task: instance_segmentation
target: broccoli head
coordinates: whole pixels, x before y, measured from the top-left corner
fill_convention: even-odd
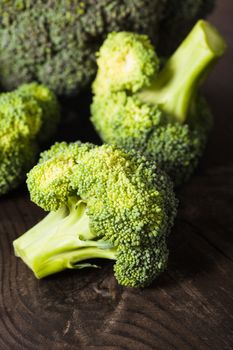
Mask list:
[[[225,50],[225,42],[215,28],[201,19],[171,57],[166,62],[161,70],[157,73],[158,59],[144,35],[139,41],[138,39],[140,35],[128,32],[112,33],[108,37],[99,51],[97,60],[98,70],[93,86],[94,97],[91,109],[93,124],[104,142],[114,144],[129,150],[135,148],[145,155],[153,158],[158,164],[163,169],[168,173],[177,185],[188,179],[190,175],[196,167],[205,147],[208,135],[212,122],[212,116],[207,103],[198,91],[198,87],[213,66],[223,54]],[[110,68],[117,73],[116,83],[114,74],[106,74]],[[131,75],[131,69],[137,61],[141,62]],[[151,67],[146,70],[140,67]],[[140,54],[138,49],[140,45]]]
[[[166,267],[168,255],[168,251],[166,241],[175,217],[177,204],[169,178],[153,162],[135,152],[128,153],[111,145],[95,146],[91,144],[83,144],[79,142],[68,144],[64,142],[56,144],[42,154],[39,163],[29,172],[27,182],[32,201],[50,212],[44,219],[20,237],[14,241],[15,254],[20,257],[33,271],[37,278],[41,278],[68,268],[73,269],[95,266],[89,260],[95,258],[103,258],[116,260],[114,267],[116,279],[120,284],[133,287],[143,287],[150,284]]]
[[[1,195],[16,187],[21,183],[29,169],[35,164],[38,151],[42,141],[48,140],[54,132],[58,122],[59,116],[59,110],[58,103],[54,94],[45,86],[34,83],[23,85],[13,92],[0,94],[0,195]]]
[[[53,89],[56,93],[68,95],[76,93],[82,88],[91,82],[96,70],[95,53],[99,48],[109,32],[127,30],[149,35],[152,40],[160,43],[160,47],[169,51],[174,40],[174,36],[170,41],[171,31],[176,33],[176,41],[181,40],[185,33],[196,19],[204,16],[211,8],[205,5],[214,0],[179,0],[179,4],[173,0],[135,0],[131,1],[113,0],[87,0],[83,1],[77,0],[52,0],[46,1],[42,0],[30,1],[22,0],[18,1],[10,0],[0,2],[0,79],[2,86],[6,89],[16,88],[20,84],[34,80],[39,81]]]

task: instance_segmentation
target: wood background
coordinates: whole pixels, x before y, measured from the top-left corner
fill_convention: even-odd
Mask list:
[[[229,0],[218,0],[218,5],[210,20],[217,25],[228,42],[229,47],[227,55],[212,74],[204,89],[215,115],[215,128],[211,136],[207,151],[200,167],[190,182],[181,189],[178,194],[181,203],[179,213],[170,241],[170,258],[168,270],[149,289],[139,290],[119,287],[114,279],[110,262],[101,262],[102,270],[69,271],[41,281],[36,280],[24,264],[14,257],[11,242],[20,234],[36,223],[45,213],[30,202],[26,189],[22,188],[0,199],[0,350],[57,350],[61,349],[116,350],[130,350],[209,349],[214,350],[233,349],[233,263],[232,244],[233,222],[233,117],[233,2]],[[94,135],[91,128],[87,134],[85,125],[80,123],[69,138],[76,138],[77,131],[84,141]],[[64,138],[69,134],[65,125],[60,132],[60,138]]]

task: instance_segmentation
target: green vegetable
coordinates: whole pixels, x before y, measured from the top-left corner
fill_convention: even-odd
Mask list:
[[[113,146],[108,145],[98,146],[78,142],[69,144],[64,142],[56,144],[42,154],[39,163],[29,172],[27,182],[32,201],[50,212],[44,219],[19,238],[14,241],[15,254],[20,257],[33,271],[37,278],[41,278],[68,268],[73,269],[95,266],[89,259],[102,258],[116,260],[114,267],[115,275],[119,284],[134,287],[143,287],[150,284],[166,267],[168,255],[166,240],[171,228],[176,212],[177,202],[173,192],[171,183],[167,176],[148,160],[135,152],[128,153]]]
[[[23,180],[27,171],[36,163],[36,159],[41,142],[47,141],[55,131],[59,120],[59,108],[57,100],[54,95],[47,87],[34,83],[23,85],[16,90],[12,92],[0,94],[0,196],[12,189],[16,188]]]
[[[6,89],[12,89],[23,83],[37,80],[53,89],[56,93],[69,95],[76,93],[93,79],[96,70],[95,59],[95,53],[99,48],[109,32],[127,30],[148,34],[155,42],[159,42],[160,48],[170,52],[174,44],[181,40],[192,25],[193,21],[203,16],[210,11],[212,6],[207,6],[210,2],[214,4],[214,0],[178,0],[151,0],[134,0],[130,1],[114,0],[87,0],[83,1],[77,0],[51,0],[47,1],[41,0],[2,0],[0,4],[0,79],[2,86]],[[176,34],[170,40],[171,32]]]
[[[198,92],[198,87],[213,66],[223,54],[225,50],[225,42],[216,29],[203,20],[198,22],[190,33],[158,73],[158,58],[147,37],[128,32],[113,33],[109,35],[98,53],[98,72],[93,85],[94,98],[91,110],[92,114],[92,122],[104,141],[128,149],[136,148],[141,151],[144,155],[152,157],[172,178],[176,185],[180,185],[183,181],[187,180],[197,165],[205,147],[208,135],[212,122],[212,117],[208,105]]]

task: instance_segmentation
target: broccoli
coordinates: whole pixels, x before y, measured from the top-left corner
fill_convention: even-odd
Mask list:
[[[96,1],[90,0],[81,1],[77,0],[51,0],[47,1],[41,0],[34,1],[30,0],[9,0],[0,2],[0,80],[3,88],[8,89],[16,88],[20,84],[36,80],[45,84],[58,94],[69,95],[74,94],[91,82],[96,72],[95,53],[99,48],[109,32],[127,30],[147,34],[163,49],[170,51],[174,41],[174,37],[170,40],[171,30],[176,33],[175,41],[180,41],[195,20],[206,15],[211,8],[206,5],[215,0],[179,0],[178,6],[176,0],[100,0]]]
[[[199,159],[203,152],[212,123],[212,115],[207,103],[198,91],[198,87],[213,66],[223,54],[225,50],[225,42],[213,26],[202,20],[195,25],[193,29],[160,71],[158,58],[147,36],[128,32],[110,33],[97,55],[98,71],[93,86],[94,97],[91,109],[91,119],[97,131],[104,142],[111,143],[129,150],[135,148],[145,155],[153,158],[172,178],[176,186],[181,184],[188,179],[198,163]]]
[[[26,264],[32,269],[37,278],[42,278],[65,269],[80,269],[86,267],[97,266],[88,259],[101,258],[116,260],[114,267],[115,275],[119,284],[134,287],[143,287],[148,285],[166,268],[168,253],[166,241],[176,214],[177,202],[173,192],[171,180],[152,162],[134,151],[128,153],[114,146],[109,145],[95,146],[91,144],[78,142],[69,144],[62,142],[56,144],[42,154],[39,163],[28,174],[27,183],[32,201],[50,213],[41,221],[20,237],[13,242],[16,256],[21,257]]]
[[[34,83],[21,85],[18,89],[12,92],[0,94],[0,195],[7,193],[8,191],[17,187],[23,180],[27,172],[36,162],[36,158],[41,144],[49,139],[55,131],[59,120],[59,110],[58,101],[54,95],[47,87]]]

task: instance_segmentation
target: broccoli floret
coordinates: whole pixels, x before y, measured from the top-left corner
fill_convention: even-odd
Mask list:
[[[21,183],[29,169],[35,164],[38,151],[42,141],[47,140],[54,132],[59,119],[59,110],[58,103],[53,93],[44,86],[34,83],[23,86],[12,92],[0,94],[0,196],[10,190],[15,188]]]
[[[190,29],[194,19],[205,16],[209,9],[203,5],[207,4],[211,0],[180,0],[178,5],[172,0],[135,0],[131,1],[113,0],[100,0],[96,1],[90,0],[81,1],[77,0],[50,0],[22,1],[9,0],[0,2],[0,81],[4,88],[9,89],[15,88],[20,84],[34,80],[44,83],[57,93],[66,95],[75,94],[82,88],[91,82],[96,71],[95,53],[99,48],[108,33],[115,31],[133,31],[147,34],[155,43],[159,41],[162,48],[170,49],[174,40],[170,40],[171,30],[176,34],[176,39],[181,40],[184,36],[184,32]]]
[[[131,71],[123,55],[124,50],[117,39],[121,36],[127,38],[127,56],[133,56],[135,61],[142,59],[141,66],[147,65],[152,66],[152,60],[157,66],[157,56],[153,55],[151,46],[142,46],[141,50],[146,52],[138,57],[135,47],[138,35],[126,32],[110,34],[99,51],[97,62],[99,67],[93,87],[94,96],[91,109],[92,115],[91,119],[96,129],[104,142],[113,144],[128,149],[136,148],[141,151],[144,155],[152,157],[172,178],[176,185],[180,185],[183,181],[187,180],[195,168],[206,144],[209,131],[212,124],[212,115],[207,103],[198,92],[198,88],[203,79],[225,51],[225,42],[215,28],[203,20],[198,22],[190,33],[157,74],[155,69],[153,74],[138,70],[137,82],[143,82],[135,88],[125,89],[124,80],[130,88]],[[105,61],[115,71],[115,59],[120,51],[121,59],[116,68],[118,77],[116,85],[114,87],[114,76],[110,74],[106,77]],[[125,76],[121,86],[119,80],[121,75]],[[116,54],[115,42],[119,48]],[[125,40],[121,40],[123,47]],[[135,80],[133,75],[132,86]]]
[[[22,181],[25,177],[25,175],[30,168],[36,163],[36,156],[38,153],[38,147],[35,142],[24,137],[16,137],[12,136],[10,140],[5,137],[2,138],[0,142],[0,196],[4,194],[17,187]],[[3,144],[6,142],[8,144]]]
[[[38,138],[40,142],[44,142],[50,139],[50,138],[55,132],[60,119],[60,108],[56,97],[54,93],[46,86],[41,84],[33,83],[25,84],[20,86],[17,90],[20,95],[23,96],[33,97],[37,102],[39,106],[42,110],[42,123],[40,133],[38,134]]]
[[[102,67],[100,76],[98,74],[94,84],[94,90],[113,91],[125,90],[135,92],[139,90],[143,86],[148,86],[150,83],[150,78],[158,71],[159,65],[159,61],[154,50],[154,49],[146,35],[142,35],[131,33],[119,32],[117,36],[113,33],[108,35],[108,39],[102,47],[99,56],[97,53],[98,66]],[[109,52],[115,53],[109,61]]]
[[[176,214],[177,202],[169,178],[152,162],[134,151],[129,153],[110,145],[95,146],[91,144],[83,144],[79,142],[68,144],[64,142],[55,145],[42,154],[40,162],[29,172],[27,182],[32,201],[50,212],[45,218],[20,237],[14,241],[15,254],[20,257],[33,271],[37,278],[41,278],[68,268],[73,269],[94,266],[89,260],[95,258],[103,258],[116,260],[114,267],[115,275],[120,284],[133,287],[143,287],[150,284],[166,267],[168,255],[166,240],[172,226]]]

